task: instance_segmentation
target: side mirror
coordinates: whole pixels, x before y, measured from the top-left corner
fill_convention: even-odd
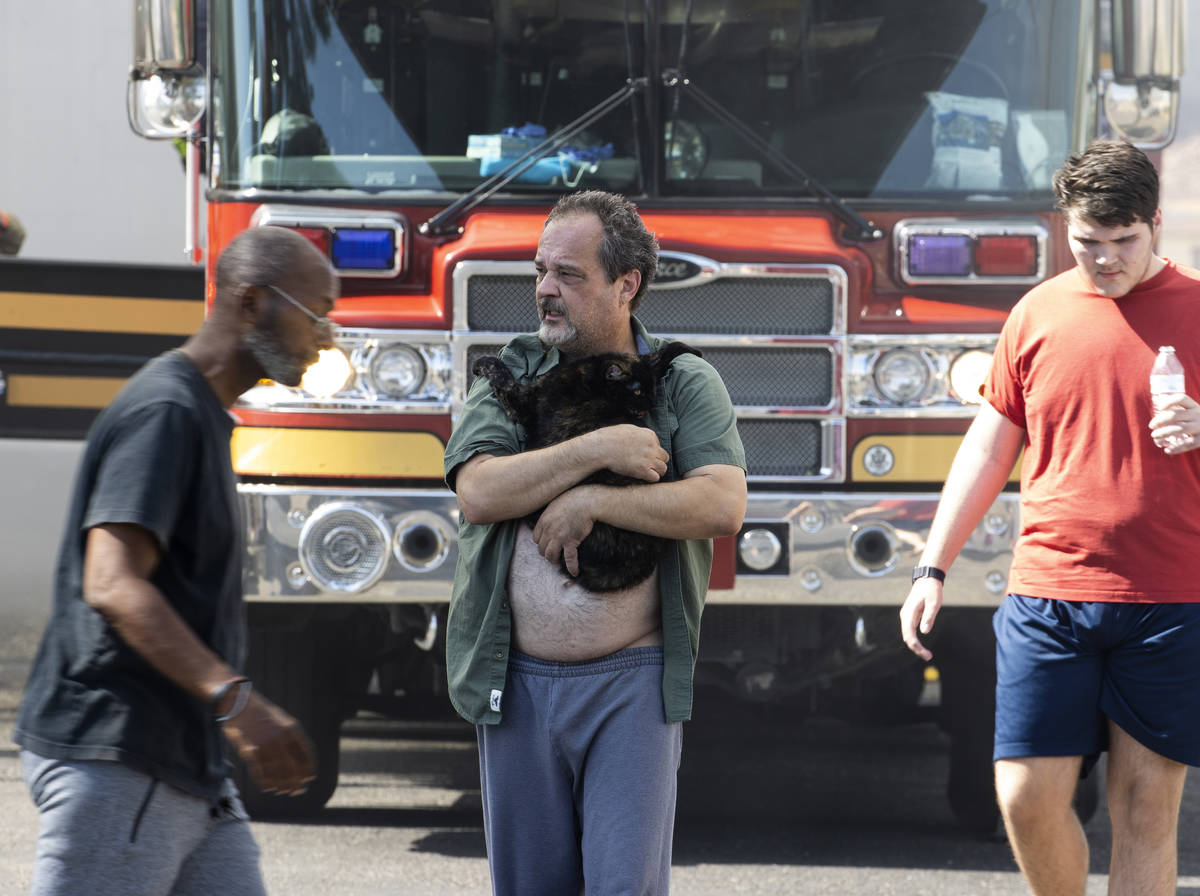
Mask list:
[[[1118,135],[1145,149],[1161,149],[1173,139],[1178,118],[1179,81],[1184,69],[1185,8],[1183,0],[1111,0],[1111,40],[1112,80],[1105,86],[1103,104],[1108,123]]]
[[[1181,0],[1111,0],[1112,28],[1112,66],[1114,79],[1119,83],[1126,84],[1150,81],[1165,86],[1174,86],[1184,72],[1185,9]]]
[[[146,75],[161,71],[179,71],[191,68],[196,64],[196,17],[195,0],[134,0],[134,68]]]

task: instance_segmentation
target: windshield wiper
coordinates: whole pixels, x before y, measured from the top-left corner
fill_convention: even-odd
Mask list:
[[[419,232],[425,235],[448,235],[459,231],[457,222],[461,216],[510,183],[549,152],[563,145],[579,132],[604,117],[623,103],[645,90],[648,84],[647,78],[630,79],[623,87],[571,122],[558,130],[438,213],[420,225]]]
[[[884,238],[883,230],[857,213],[839,197],[813,178],[778,149],[761,138],[752,128],[676,69],[664,69],[662,75],[664,86],[678,90],[685,89],[695,101],[723,123],[760,155],[763,160],[794,180],[829,207],[847,226],[843,234],[846,239],[854,241],[872,241]]]

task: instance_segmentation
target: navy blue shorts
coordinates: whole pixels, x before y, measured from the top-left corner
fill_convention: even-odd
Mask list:
[[[1074,602],[1009,594],[996,613],[993,624],[997,641],[997,690],[994,759],[1040,756],[1083,756],[1094,760],[1107,746],[1108,718],[1155,753],[1185,764],[1200,766],[1200,603],[1159,603]]]

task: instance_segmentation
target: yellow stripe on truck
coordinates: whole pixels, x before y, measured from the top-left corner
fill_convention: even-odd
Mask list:
[[[0,328],[179,335],[186,336],[196,331],[204,318],[204,302],[199,300],[175,300],[156,298],[126,298],[102,296],[20,292],[0,292]]]
[[[434,434],[419,432],[391,432],[294,428],[236,427],[231,445],[234,469],[238,474],[255,476],[384,477],[443,478],[444,443]]]
[[[948,475],[951,464],[962,440],[959,435],[944,435],[897,434],[866,437],[857,443],[852,454],[851,473],[854,481],[860,483],[943,483]],[[1020,458],[1008,480],[1019,483]],[[873,453],[868,463],[868,451]]]
[[[7,393],[4,401],[11,407],[39,407],[101,409],[108,405],[126,382],[126,377],[57,376],[24,374],[10,374],[7,378]]]

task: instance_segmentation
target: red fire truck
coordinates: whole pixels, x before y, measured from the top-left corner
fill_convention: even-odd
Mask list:
[[[750,501],[742,533],[719,544],[697,667],[698,685],[777,705],[778,711],[890,723],[937,718],[950,739],[949,801],[965,825],[986,829],[996,825],[990,766],[994,671],[990,615],[1003,594],[1018,517],[1016,483],[993,504],[954,567],[933,646],[938,668],[925,668],[901,647],[897,617],[951,458],[976,408],[978,387],[1006,311],[1029,287],[1071,263],[1050,193],[1050,176],[1066,155],[1102,134],[1161,148],[1173,134],[1182,61],[1182,2],[1174,0],[232,0],[135,0],[135,59],[127,103],[133,128],[145,136],[185,140],[194,256],[212,266],[227,241],[248,226],[293,227],[325,251],[341,276],[337,342],[294,389],[264,382],[242,398],[233,446],[246,524],[246,589],[252,634],[250,675],[305,723],[320,750],[320,776],[307,797],[284,803],[248,790],[255,809],[302,812],[323,805],[337,786],[339,724],[364,705],[405,714],[445,711],[442,625],[456,560],[457,503],[443,483],[442,452],[464,400],[475,358],[536,327],[532,260],[545,212],[562,192],[597,187],[633,197],[663,247],[657,278],[638,316],[650,330],[698,345],[723,377],[735,405],[749,463]]]

